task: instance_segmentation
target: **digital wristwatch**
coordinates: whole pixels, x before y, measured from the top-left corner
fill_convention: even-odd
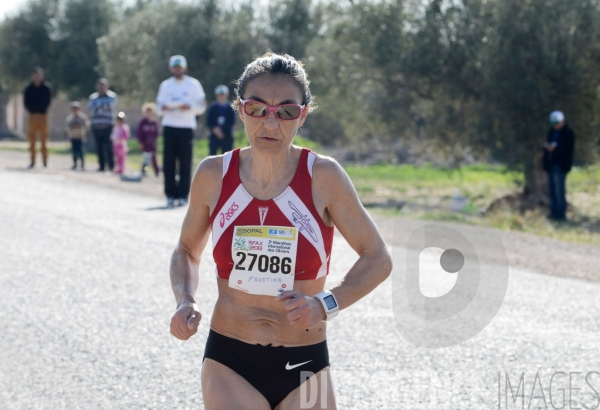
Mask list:
[[[313,296],[318,299],[323,307],[327,317],[323,320],[328,321],[332,319],[338,315],[339,311],[339,305],[334,295],[329,291],[323,291]]]

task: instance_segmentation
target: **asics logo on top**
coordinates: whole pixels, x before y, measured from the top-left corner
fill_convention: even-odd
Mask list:
[[[220,227],[223,228],[226,220],[228,221],[232,218],[235,213],[239,208],[235,201],[231,206],[225,213],[221,213],[220,216]]]
[[[299,226],[299,231],[305,230],[308,235],[312,238],[314,242],[318,242],[318,238],[316,233],[310,224],[310,220],[307,215],[303,215],[301,211],[290,201],[288,201],[289,206],[294,212],[292,213],[293,219],[295,224]]]
[[[291,370],[298,367],[308,363],[312,361],[313,360],[310,360],[305,362],[293,365],[290,365],[289,362],[289,360],[285,367],[287,371],[288,370]]]

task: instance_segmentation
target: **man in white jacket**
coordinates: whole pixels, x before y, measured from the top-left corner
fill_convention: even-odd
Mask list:
[[[162,121],[164,141],[163,166],[165,185],[165,193],[167,197],[167,207],[173,207],[177,198],[179,206],[186,205],[190,189],[194,131],[197,126],[196,116],[203,114],[206,109],[206,103],[205,94],[199,81],[186,75],[187,65],[185,57],[180,55],[175,55],[170,58],[169,64],[170,70],[173,76],[161,83],[156,101],[157,108],[162,115]],[[177,169],[180,177],[176,178]]]

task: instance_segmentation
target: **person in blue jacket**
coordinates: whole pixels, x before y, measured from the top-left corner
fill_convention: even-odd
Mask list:
[[[228,100],[229,90],[227,86],[223,85],[218,85],[215,90],[216,100],[208,106],[207,126],[210,131],[209,140],[209,155],[216,155],[220,147],[222,153],[233,150],[233,129],[235,122],[235,113]]]

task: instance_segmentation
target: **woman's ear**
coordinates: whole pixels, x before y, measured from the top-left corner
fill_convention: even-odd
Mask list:
[[[300,117],[300,120],[298,126],[301,127],[304,123],[309,113],[310,109],[310,105],[306,104],[304,108]]]
[[[238,111],[238,115],[241,121],[244,122],[244,116],[242,112],[243,109],[241,99],[238,98],[237,100],[237,104],[236,104],[238,108],[237,113]]]

